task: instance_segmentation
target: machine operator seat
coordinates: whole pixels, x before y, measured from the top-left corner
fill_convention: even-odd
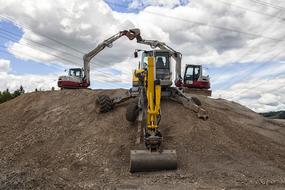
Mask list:
[[[164,62],[162,58],[163,57],[158,57],[156,63],[156,68],[158,68],[163,69],[164,67]]]

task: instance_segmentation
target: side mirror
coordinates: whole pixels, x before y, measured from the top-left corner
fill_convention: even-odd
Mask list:
[[[136,50],[134,53],[134,57],[137,58],[138,56],[138,52]]]

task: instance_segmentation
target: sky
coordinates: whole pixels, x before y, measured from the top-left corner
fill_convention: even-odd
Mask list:
[[[235,0],[231,1],[221,0],[100,0],[93,1],[85,0],[56,0],[52,1],[20,0],[0,0],[0,92],[8,88],[12,91],[16,89],[21,85],[29,92],[38,89],[48,90],[57,86],[57,80],[60,75],[65,75],[68,68],[83,66],[82,56],[97,46],[101,41],[122,30],[137,28],[141,30],[143,38],[159,40],[164,42],[183,54],[182,67],[186,64],[202,64],[207,70],[211,79],[211,86],[214,98],[223,98],[240,103],[257,112],[285,110],[285,7],[285,3],[280,0]],[[146,49],[146,46],[140,46],[133,41],[122,38],[115,42],[112,48],[106,48],[91,61],[91,88],[131,88],[131,78],[132,70],[136,68],[139,60],[132,57],[134,50],[138,48]]]

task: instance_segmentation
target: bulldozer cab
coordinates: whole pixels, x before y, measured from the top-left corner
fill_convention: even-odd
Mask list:
[[[161,84],[164,85],[169,85],[169,87],[172,83],[171,63],[171,61],[170,56],[171,58],[171,56],[169,52],[164,50],[154,50],[152,51],[144,51],[142,54],[142,59],[140,65],[140,69],[146,69],[148,65],[147,64],[147,59],[149,56],[153,56],[155,59],[155,79],[157,79],[161,80]]]
[[[69,69],[69,76],[81,78],[83,78],[83,76],[82,69],[80,68],[73,68]]]

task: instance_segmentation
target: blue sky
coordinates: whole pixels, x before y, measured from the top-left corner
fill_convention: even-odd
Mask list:
[[[138,7],[134,7],[130,5],[134,2],[136,1],[130,0],[103,0],[115,11],[125,13],[137,13],[141,10],[151,5],[151,2],[147,1],[137,1],[139,5]],[[179,5],[183,6],[187,4],[188,4],[189,1],[187,0],[179,0]],[[154,5],[161,6],[165,6],[159,2]],[[172,7],[174,8],[178,6],[178,5],[174,6]]]
[[[282,95],[284,88],[277,81],[285,81],[285,69],[282,52],[285,43],[273,41],[269,38],[281,39],[284,34],[282,22],[277,19],[262,15],[263,11],[274,16],[278,11],[274,9],[262,7],[249,2],[242,2],[239,6],[257,10],[259,13],[243,10],[233,6],[227,6],[218,2],[205,1],[170,0],[166,1],[156,0],[108,0],[95,2],[72,0],[67,4],[63,2],[55,4],[48,2],[29,1],[25,0],[19,4],[12,0],[0,7],[0,69],[9,66],[9,70],[5,72],[0,72],[0,78],[5,79],[0,85],[1,90],[8,88],[13,89],[22,82],[29,90],[55,86],[58,76],[64,74],[64,70],[73,67],[82,67],[81,54],[47,39],[43,34],[82,51],[86,52],[94,47],[105,38],[120,30],[132,27],[139,27],[143,35],[149,38],[164,41],[183,54],[183,64],[202,64],[206,67],[211,78],[212,88],[215,97],[221,97],[240,102],[255,110],[272,110],[285,108],[285,101]],[[92,88],[130,88],[131,71],[138,60],[128,59],[136,47],[130,43],[126,43],[122,40],[117,42],[111,50],[106,49],[93,60]],[[233,32],[211,27],[213,25],[244,32],[256,34],[256,36]],[[58,58],[64,58],[73,61],[69,63],[51,55],[58,55]],[[42,44],[47,44],[48,47],[41,47],[32,41]],[[165,17],[154,14],[157,13],[167,13]],[[2,16],[11,18],[10,21],[4,20]],[[196,23],[207,23],[202,26]],[[71,56],[61,53],[68,52]],[[56,52],[59,48],[63,52]]]
[[[25,61],[26,60],[19,59],[10,53],[7,49],[7,47],[9,43],[18,42],[21,38],[23,34],[23,31],[13,23],[8,21],[0,21],[0,46],[1,46],[0,58],[10,60],[11,62],[11,73],[18,74],[39,74],[39,75],[59,72],[59,71],[58,67],[37,62],[29,60]],[[10,33],[4,32],[7,31],[6,30],[12,32]],[[1,30],[2,29],[6,31]],[[63,67],[62,70],[64,70]]]
[[[112,9],[116,11],[125,13],[127,12],[131,12],[135,13],[138,11],[135,9],[128,8],[130,7],[128,6],[130,2],[131,4],[132,0],[105,0],[105,1]],[[120,6],[116,5],[119,4],[120,4]]]

